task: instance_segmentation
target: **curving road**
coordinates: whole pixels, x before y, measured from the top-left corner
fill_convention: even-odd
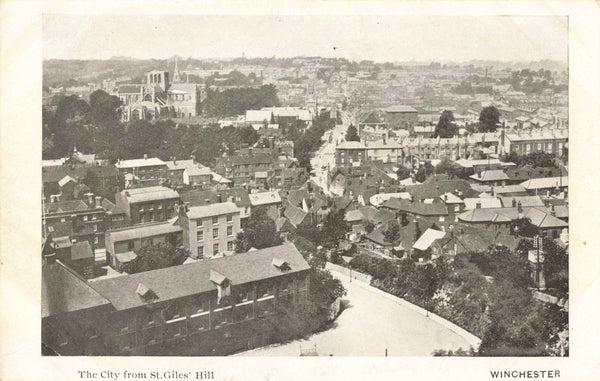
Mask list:
[[[341,313],[333,327],[326,331],[316,334],[305,340],[297,340],[287,344],[270,346],[238,354],[242,356],[299,356],[300,348],[306,350],[315,346],[320,356],[385,356],[386,348],[389,356],[430,356],[435,349],[456,349],[469,347],[467,340],[450,330],[422,315],[396,302],[393,298],[386,297],[354,279],[351,283],[348,276],[332,271],[333,276],[341,279],[348,292],[345,298],[349,303],[349,307]]]

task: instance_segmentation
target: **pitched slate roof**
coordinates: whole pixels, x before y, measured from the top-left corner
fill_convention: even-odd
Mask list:
[[[118,311],[146,305],[136,292],[137,287],[142,284],[153,292],[157,297],[159,301],[166,301],[216,290],[216,286],[210,279],[211,271],[217,272],[229,280],[234,286],[303,271],[311,268],[293,244],[289,243],[283,245],[262,249],[240,254],[207,260],[119,277],[111,278],[90,282],[91,286],[99,293],[109,300]],[[272,261],[276,258],[287,262],[290,268],[288,271],[283,271],[274,266]]]
[[[429,249],[434,242],[439,239],[444,238],[446,234],[445,232],[429,228],[423,233],[413,245],[413,248],[419,250],[423,251]]]
[[[51,264],[47,264],[42,267],[42,317],[56,316],[64,313],[89,309],[98,307],[109,306],[110,302],[95,290],[84,280],[71,270],[58,261]]]
[[[118,90],[120,94],[137,94],[141,93],[142,87],[144,85],[134,84],[122,84],[124,85],[119,85],[119,86]]]
[[[88,241],[78,242],[74,243],[71,249],[71,259],[74,260],[89,258],[93,258],[94,254]]]
[[[502,203],[502,207],[513,207],[513,199],[515,203],[520,202],[523,207],[544,206],[543,200],[538,196],[509,196],[505,197],[499,197]]]
[[[148,158],[146,159],[142,158],[140,159],[123,160],[115,164],[115,167],[119,169],[130,168],[136,168],[148,166],[166,166],[165,162],[158,158]]]
[[[284,216],[289,219],[293,226],[297,227],[301,224],[302,224],[308,213],[306,212],[301,208],[291,205],[287,205],[285,208],[284,212]]]
[[[63,201],[51,203],[45,203],[44,205],[45,209],[45,213],[49,214],[50,213],[56,213],[79,212],[94,209],[89,207],[86,203],[81,200],[69,200],[67,201]]]
[[[423,216],[434,216],[447,215],[448,213],[446,207],[443,203],[434,203],[412,202],[408,200],[404,200],[393,198],[386,201],[382,204],[383,207],[399,211],[402,211]]]

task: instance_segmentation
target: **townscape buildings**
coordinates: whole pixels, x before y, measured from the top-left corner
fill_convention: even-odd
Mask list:
[[[560,90],[566,79],[561,72],[550,73],[556,86],[533,92],[517,91],[509,82],[511,68],[491,70],[471,66],[431,66],[381,67],[372,63],[332,63],[322,58],[295,58],[288,66],[211,62],[203,66],[177,60],[143,74],[138,82],[127,76],[119,76],[80,86],[47,89],[46,98],[59,94],[75,94],[83,98],[99,87],[119,97],[121,121],[171,119],[180,125],[251,127],[261,137],[256,144],[237,147],[201,164],[195,158],[141,157],[112,161],[94,153],[80,153],[75,147],[69,157],[43,161],[42,330],[43,342],[52,352],[64,355],[186,355],[194,347],[194,354],[211,355],[227,354],[271,343],[264,318],[274,314],[277,306],[300,305],[309,299],[309,263],[292,239],[297,233],[321,228],[329,217],[340,211],[348,227],[337,248],[351,247],[358,253],[393,260],[409,258],[421,263],[499,245],[514,249],[519,241],[518,224],[527,220],[542,236],[568,248],[568,115],[566,90]],[[236,117],[210,118],[201,112],[208,91],[274,85],[281,105],[248,109]],[[242,251],[236,246],[257,215],[267,218],[283,245]],[[147,249],[166,245],[185,253],[182,263],[140,273],[131,270]],[[324,114],[334,126],[324,133],[309,166],[298,152],[309,144],[296,137],[308,134]],[[478,132],[477,125],[482,109],[493,106],[500,113],[493,131]],[[456,133],[446,137],[434,136],[442,112],[452,111]],[[490,89],[465,94],[456,89],[471,76],[483,78]],[[551,166],[534,165],[508,160],[536,153],[550,155]],[[538,287],[543,288],[537,269],[539,258],[531,267]],[[246,79],[243,85],[232,84],[232,72]],[[389,239],[390,225],[398,225],[397,235]],[[347,140],[350,125],[356,127],[356,136]]]

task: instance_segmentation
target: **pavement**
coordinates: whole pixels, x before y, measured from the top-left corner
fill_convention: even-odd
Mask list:
[[[435,349],[455,350],[461,347],[465,349],[469,349],[469,343],[463,337],[425,316],[375,291],[370,287],[355,280],[351,282],[348,276],[332,271],[333,275],[342,281],[349,293],[344,299],[350,304],[339,316],[332,328],[307,338],[280,345],[273,345],[237,354],[241,356],[299,356],[301,349],[305,351],[316,347],[319,356],[385,356],[387,351],[387,356],[430,356]]]

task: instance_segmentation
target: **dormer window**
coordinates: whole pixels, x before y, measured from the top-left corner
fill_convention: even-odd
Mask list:
[[[273,258],[272,265],[282,271],[289,271],[291,268],[289,264],[289,263],[282,259],[278,258]]]

